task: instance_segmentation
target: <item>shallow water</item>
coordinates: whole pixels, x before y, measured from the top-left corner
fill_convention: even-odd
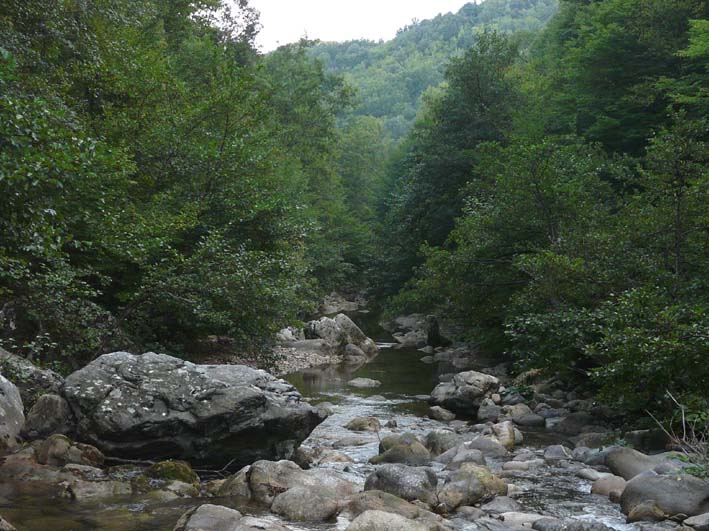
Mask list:
[[[415,350],[390,348],[390,336],[377,326],[372,315],[354,315],[366,333],[380,342],[381,353],[368,364],[359,368],[326,366],[302,371],[286,376],[311,403],[330,402],[335,413],[314,430],[304,443],[306,447],[335,447],[355,460],[354,464],[323,465],[344,470],[356,483],[363,484],[366,477],[374,468],[367,461],[378,453],[379,439],[392,432],[385,427],[380,433],[353,433],[342,427],[355,416],[376,416],[383,425],[391,419],[398,423],[397,432],[410,432],[423,436],[433,429],[451,429],[448,425],[425,418],[428,405],[425,400],[437,383],[440,374],[452,372],[451,367],[444,364],[425,364],[420,361],[424,354]],[[170,531],[181,514],[189,508],[202,503],[229,505],[247,514],[264,516],[258,508],[237,504],[234,500],[190,499],[166,503],[138,503],[134,500],[124,498],[96,505],[83,505],[45,495],[25,495],[19,485],[4,485],[0,490],[0,513],[22,531]],[[590,483],[561,468],[544,468],[518,474],[506,480],[523,489],[517,500],[529,511],[555,516],[597,520],[621,531],[632,531],[634,526],[627,526],[618,506],[601,497],[590,494]],[[542,447],[560,442],[558,437],[542,431],[526,433],[526,444],[530,449],[540,452]],[[338,521],[325,524],[286,524],[295,531],[321,531],[347,528],[348,520],[341,516]],[[347,386],[347,382],[354,377],[372,378],[382,382],[381,387],[372,389],[355,389]],[[337,442],[346,437],[357,437],[363,444],[342,446]],[[476,525],[454,519],[455,529],[477,529]],[[500,470],[502,462],[489,461],[491,469]],[[268,515],[274,521],[281,521],[276,516]],[[434,469],[440,471],[441,466],[434,464]]]
[[[448,425],[424,417],[429,407],[425,400],[438,382],[438,375],[453,371],[447,364],[425,364],[419,360],[426,355],[416,350],[390,348],[392,344],[379,342],[380,352],[377,358],[355,372],[342,367],[320,367],[289,375],[287,379],[308,399],[314,403],[327,401],[333,405],[334,414],[319,426],[303,444],[312,447],[329,447],[341,439],[354,435],[368,439],[368,444],[336,448],[356,461],[349,467],[361,484],[374,467],[366,462],[378,453],[379,440],[393,432],[384,427],[379,434],[354,434],[343,427],[352,418],[362,416],[376,416],[383,425],[391,418],[397,422],[396,432],[410,432],[423,436],[435,429],[451,430]],[[556,467],[544,467],[526,472],[517,472],[505,479],[524,491],[515,498],[527,511],[557,517],[599,521],[620,531],[633,531],[638,527],[627,524],[619,506],[610,502],[607,498],[591,494],[591,482],[579,478],[571,471]],[[566,442],[559,435],[542,430],[530,430],[525,433],[525,441],[519,450],[530,449],[542,456],[544,446]],[[347,381],[356,377],[365,377],[381,381],[383,386],[373,389],[355,389],[347,386]],[[353,316],[366,333],[381,340],[389,336],[379,328],[372,329],[372,320],[363,322]],[[472,530],[479,528],[473,523],[454,520],[455,529]],[[493,471],[500,471],[503,462],[488,459],[488,464]],[[336,528],[345,530],[347,522],[341,520]],[[442,468],[434,463],[434,470]]]

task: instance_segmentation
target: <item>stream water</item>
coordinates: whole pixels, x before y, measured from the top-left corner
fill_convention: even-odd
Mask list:
[[[366,315],[354,315],[368,335],[379,342],[381,353],[368,364],[356,369],[339,366],[313,368],[289,375],[287,379],[312,403],[329,402],[333,411],[332,415],[316,429],[304,443],[305,447],[333,447],[350,457],[355,462],[325,465],[343,470],[360,485],[374,468],[367,460],[378,453],[379,438],[391,433],[387,427],[380,433],[354,433],[342,427],[353,417],[376,416],[383,425],[392,420],[396,421],[396,432],[410,432],[423,436],[435,429],[451,430],[451,425],[426,418],[427,405],[426,399],[438,381],[439,375],[451,371],[443,364],[425,364],[419,360],[424,355],[417,350],[392,348],[391,337]],[[6,484],[0,487],[0,513],[22,531],[171,531],[179,516],[188,508],[201,503],[215,503],[234,507],[245,513],[263,516],[257,508],[240,504],[234,500],[200,500],[190,499],[168,502],[145,500],[105,502],[98,505],[83,505],[36,493],[24,494],[21,485]],[[529,511],[560,517],[569,517],[599,521],[620,531],[632,530],[617,506],[604,497],[590,494],[590,482],[577,478],[575,474],[563,468],[544,467],[528,472],[517,472],[506,480],[523,491],[515,498]],[[524,444],[531,450],[540,453],[545,445],[563,442],[542,432],[526,432]],[[333,525],[341,531],[347,527],[348,521],[342,516],[337,523],[304,525],[285,522],[291,529],[299,531],[333,530]],[[372,389],[353,389],[346,382],[355,377],[373,378],[382,382],[380,387]],[[452,520],[457,530],[479,529],[474,523]],[[502,462],[488,461],[492,471],[501,471]],[[275,516],[267,515],[275,521],[279,521]]]

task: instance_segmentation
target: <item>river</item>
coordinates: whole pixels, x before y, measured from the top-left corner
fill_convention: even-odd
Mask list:
[[[305,448],[334,447],[351,458],[353,462],[323,465],[343,469],[354,482],[362,484],[374,467],[367,462],[378,453],[379,439],[391,433],[411,432],[422,437],[432,430],[450,430],[464,425],[465,421],[455,421],[451,424],[428,419],[426,399],[439,380],[439,375],[451,371],[450,367],[440,364],[426,364],[419,360],[425,355],[417,350],[392,348],[391,337],[376,324],[376,320],[365,314],[354,316],[366,333],[378,341],[380,354],[369,363],[357,369],[335,366],[320,367],[297,372],[286,377],[312,404],[329,402],[333,414],[317,428],[303,444]],[[245,513],[264,516],[257,507],[241,504],[237,500],[191,499],[165,502],[142,499],[133,503],[122,500],[104,502],[99,505],[83,505],[36,493],[24,493],[21,484],[4,484],[0,489],[0,512],[21,531],[171,531],[180,514],[190,507],[202,503],[214,503],[232,506]],[[590,481],[582,480],[564,466],[550,467],[545,466],[528,472],[515,472],[513,476],[507,475],[505,479],[519,489],[514,498],[528,511],[559,517],[568,517],[598,521],[621,531],[631,531],[635,526],[625,524],[625,518],[617,506],[604,497],[590,494]],[[381,433],[353,433],[343,427],[351,418],[373,415],[384,425],[393,420],[397,428],[384,428]],[[543,431],[526,431],[523,447],[541,455],[545,446],[564,441]],[[291,529],[299,531],[332,530],[334,524],[338,530],[345,530],[348,520],[341,516],[337,523],[304,525],[285,522]],[[346,383],[355,376],[379,380],[383,385],[373,389],[354,389]],[[453,518],[452,523],[457,530],[480,529],[473,523]],[[500,473],[503,462],[488,459],[490,470]],[[342,444],[343,440],[355,436],[356,444]],[[433,467],[440,473],[442,466],[434,463]],[[276,521],[281,521],[276,516],[266,515]],[[480,359],[480,365],[485,367],[485,360]]]

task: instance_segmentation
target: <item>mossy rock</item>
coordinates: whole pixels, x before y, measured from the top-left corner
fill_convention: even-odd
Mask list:
[[[191,484],[199,484],[199,477],[187,462],[176,460],[169,460],[156,463],[151,466],[146,470],[145,475],[150,478],[155,479],[171,481],[175,480]]]
[[[139,475],[131,479],[131,486],[134,494],[144,494],[150,492],[154,488],[150,480],[147,476],[143,475]]]
[[[431,458],[430,452],[418,441],[415,441],[410,444],[398,444],[381,454],[373,457],[368,461],[372,464],[395,463],[401,463],[413,466],[422,466],[430,464]]]
[[[470,474],[474,476],[488,491],[491,498],[498,495],[502,496],[506,496],[508,492],[508,485],[501,479],[490,471],[487,467],[468,462],[461,464],[460,472]]]
[[[401,434],[390,435],[385,437],[380,440],[379,453],[381,454],[387,451],[395,446],[402,445],[409,445],[415,442],[420,442],[414,434],[410,433],[405,433]]]

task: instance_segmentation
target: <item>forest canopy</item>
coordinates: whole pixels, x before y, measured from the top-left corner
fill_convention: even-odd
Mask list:
[[[709,168],[707,89],[709,85],[709,7],[702,0],[564,0],[546,28],[526,44],[497,32],[487,32],[460,58],[449,62],[445,85],[428,99],[391,168],[392,189],[381,239],[391,252],[382,260],[380,290],[393,296],[390,312],[431,311],[431,307],[465,321],[472,331],[470,336],[489,352],[498,352],[516,361],[519,368],[541,368],[595,384],[607,399],[629,410],[660,409],[666,390],[694,405],[706,399],[709,344]]]
[[[5,0],[0,18],[0,309],[4,344],[42,361],[73,367],[103,352],[119,348],[153,348],[185,354],[195,350],[209,337],[227,336],[238,348],[257,349],[278,327],[298,319],[322,291],[347,284],[371,246],[366,225],[371,216],[365,206],[345,206],[347,197],[355,196],[360,175],[379,163],[381,156],[366,157],[343,172],[348,146],[380,145],[380,125],[361,119],[340,132],[335,121],[351,104],[352,90],[341,78],[325,72],[321,64],[307,57],[305,45],[291,45],[263,57],[253,47],[259,16],[244,0],[235,5],[217,0],[64,2]]]

